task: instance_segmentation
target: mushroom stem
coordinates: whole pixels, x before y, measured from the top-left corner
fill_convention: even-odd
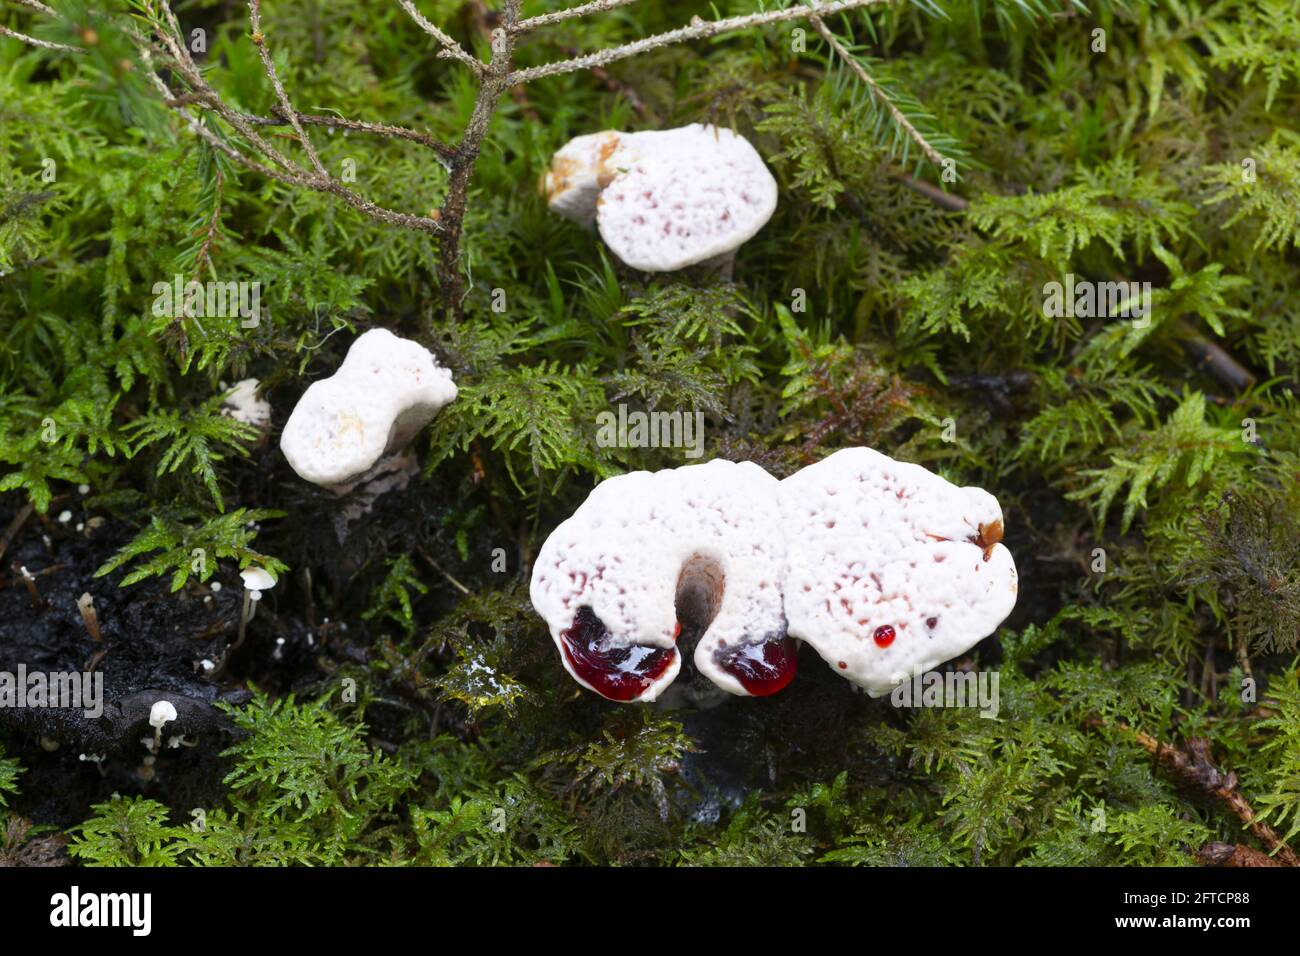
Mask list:
[[[244,643],[247,625],[255,613],[256,606],[251,596],[253,591],[246,589],[243,596],[240,624],[236,642],[231,647],[228,652],[236,650]]]
[[[39,610],[42,609],[44,603],[39,593],[35,578],[26,567],[15,563],[13,567],[18,573],[29,594],[33,609]]]
[[[90,636],[97,642],[102,642],[102,635],[92,596],[87,591],[77,600],[77,606],[83,621]]]

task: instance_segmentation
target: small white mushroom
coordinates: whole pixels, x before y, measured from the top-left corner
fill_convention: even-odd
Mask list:
[[[375,466],[385,454],[399,452],[457,393],[450,371],[439,366],[432,354],[420,344],[400,338],[385,329],[372,329],[356,339],[336,373],[310,385],[292,412],[281,436],[281,448],[291,466],[303,479],[329,488],[356,480]]]
[[[720,461],[657,472],[637,472],[602,481],[578,510],[546,539],[534,565],[529,596],[547,622],[564,666],[579,683],[615,701],[654,701],[676,677],[682,663],[675,643],[685,627],[700,635],[693,654],[696,668],[725,691],[741,695],[775,693],[793,677],[795,648],[786,636],[779,585],[782,556],[776,480],[755,464]]]
[[[1012,555],[1001,542],[1003,515],[996,499],[983,489],[958,487],[920,466],[894,460],[869,448],[844,449],[780,482],[779,494],[787,545],[783,587],[790,634],[811,644],[836,672],[866,689],[871,696],[882,696],[901,683],[967,651],[1005,619],[1016,603],[1017,575]]]
[[[240,571],[240,575],[245,588],[241,610],[241,617],[236,643],[227,651],[227,655],[244,644],[247,624],[255,617],[257,602],[261,600],[263,591],[273,588],[276,582],[274,577],[263,568],[251,566]]]
[[[256,592],[272,589],[276,585],[276,580],[269,572],[262,568],[253,566],[244,569],[239,573],[247,591]]]
[[[606,245],[629,267],[648,272],[673,271],[702,263],[730,261],[738,247],[757,233],[773,214],[777,201],[777,184],[751,143],[731,130],[697,124],[670,130],[623,133],[611,131],[576,138],[555,154],[543,186],[551,210],[581,223],[595,222]]]
[[[272,407],[268,401],[258,397],[257,392],[260,382],[255,378],[249,378],[236,382],[224,399],[221,410],[223,415],[252,426],[258,431],[259,437],[252,443],[258,445],[265,441],[271,427]]]
[[[160,750],[162,735],[162,729],[168,723],[177,719],[177,711],[173,704],[162,698],[151,706],[149,718],[149,723],[154,729],[154,736],[151,742],[146,738],[146,746],[151,752],[156,754]]]

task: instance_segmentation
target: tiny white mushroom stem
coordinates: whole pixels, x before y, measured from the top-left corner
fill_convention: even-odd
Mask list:
[[[231,647],[232,651],[243,645],[246,635],[246,628],[254,613],[256,606],[251,596],[256,593],[260,596],[260,592],[255,592],[246,589],[243,596],[240,623],[236,643]]]
[[[88,632],[96,642],[103,641],[99,623],[92,596],[87,592],[81,595],[77,602],[78,609]]]

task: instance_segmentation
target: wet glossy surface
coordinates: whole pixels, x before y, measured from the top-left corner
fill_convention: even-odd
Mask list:
[[[628,701],[637,699],[663,674],[672,663],[676,654],[676,649],[634,645],[626,647],[610,647],[608,630],[589,606],[580,608],[571,627],[560,633],[566,658],[575,672],[603,696],[614,701]]]
[[[739,645],[720,649],[714,652],[714,662],[736,678],[747,691],[755,696],[766,696],[779,692],[792,681],[797,671],[797,643],[787,635],[760,643]]]

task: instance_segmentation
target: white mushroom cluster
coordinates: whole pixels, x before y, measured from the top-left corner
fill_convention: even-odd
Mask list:
[[[698,637],[693,656],[696,670],[732,694],[762,696],[781,690],[795,675],[798,640],[808,643],[838,673],[875,696],[967,650],[998,627],[1015,605],[1018,576],[1010,553],[1002,544],[1002,512],[994,496],[978,488],[960,488],[917,465],[899,462],[868,448],[844,450],[779,482],[755,464],[716,461],[697,466],[619,476],[600,483],[580,508],[547,538],[534,565],[530,592],[533,604],[547,622],[565,668],[579,683],[615,701],[653,701],[674,681],[682,665],[676,646],[685,629]]]
[[[577,137],[555,153],[542,185],[551,210],[581,224],[595,224],[603,240],[620,260],[632,268],[648,272],[673,271],[697,264],[731,259],[739,246],[756,234],[775,212],[778,185],[750,142],[732,131],[698,123],[677,129],[628,133],[609,131]]]
[[[336,373],[309,386],[289,417],[281,437],[281,448],[293,470],[306,481],[336,489],[344,488],[376,466],[385,455],[397,453],[458,394],[449,369],[441,367],[431,353],[418,343],[400,338],[385,329],[371,329],[357,338]]]

